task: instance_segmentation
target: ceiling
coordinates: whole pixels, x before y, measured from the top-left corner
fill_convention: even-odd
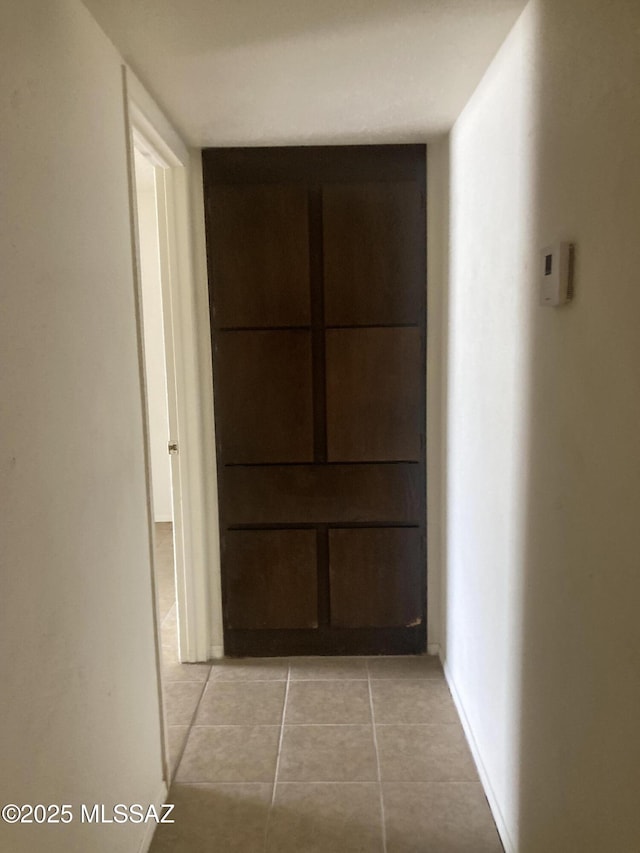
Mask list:
[[[191,144],[200,146],[382,143],[389,142],[423,142],[450,129],[525,4],[525,0],[83,0],[140,79]]]

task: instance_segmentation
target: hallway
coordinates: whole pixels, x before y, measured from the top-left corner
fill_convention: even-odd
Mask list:
[[[177,663],[170,525],[157,525],[157,569],[162,625],[164,686],[174,781],[167,800],[175,804],[175,824],[159,826],[150,853],[290,853],[500,853],[502,848],[437,657],[243,659],[191,665]]]
[[[0,821],[0,850],[15,853],[127,853],[255,850],[499,852],[498,842],[448,694],[450,687],[506,853],[639,853],[640,793],[640,570],[640,286],[640,39],[638,0],[379,0],[361,3],[203,0],[7,0],[2,15],[2,201],[0,315],[1,407],[0,635],[2,808],[70,805],[75,819],[63,825]],[[406,595],[428,611],[395,621],[426,633],[426,649],[439,651],[446,677],[427,659],[219,661],[223,644],[220,499],[211,333],[203,150],[426,145],[426,180],[421,189],[427,230],[425,405],[426,531],[427,595]],[[159,666],[159,629],[148,519],[166,520],[152,503],[139,244],[134,185],[136,145],[153,159],[159,194],[174,202],[156,218],[169,245],[164,318],[184,356],[175,360],[178,456],[172,456],[180,546],[181,633],[194,666],[176,659],[174,594],[161,592],[165,665]],[[331,300],[304,299],[308,315],[293,317],[274,339],[304,340],[312,377],[305,443],[289,417],[291,461],[305,470],[304,488],[288,488],[294,469],[256,456],[229,461],[238,511],[278,492],[295,511],[309,506],[306,471],[323,449],[321,324],[335,349],[349,334],[326,326]],[[308,613],[331,610],[331,527],[329,483],[313,520],[282,519],[308,535],[308,560],[289,559],[290,575],[307,593]],[[338,265],[324,262],[325,193],[322,184],[299,198],[298,247],[314,245],[289,266],[292,293],[320,292]],[[353,345],[354,382],[336,366],[336,396],[364,412],[363,388],[395,399],[407,382],[403,368]],[[164,825],[153,843],[154,822],[83,822],[81,805],[158,804],[176,801],[178,824]],[[283,373],[271,372],[296,403],[302,364],[282,350]],[[423,652],[421,648],[284,648],[268,654]],[[259,535],[246,537],[245,565],[261,583],[268,579]],[[425,491],[413,481],[383,493],[391,510]],[[562,275],[574,298],[553,308],[539,296]],[[267,271],[293,232],[286,220],[261,265]],[[267,316],[229,321],[229,327],[257,339]],[[355,545],[342,564],[354,575],[375,563]],[[555,259],[562,243],[573,246],[569,280]],[[256,458],[265,471],[260,493],[247,478]],[[233,255],[240,266],[257,245],[246,238]],[[233,517],[241,532],[261,529],[262,521]],[[353,422],[334,404],[336,424],[348,434]],[[353,605],[369,602],[346,581]],[[276,402],[256,371],[258,393]],[[269,434],[281,442],[276,415]],[[169,748],[176,780],[170,793]],[[254,417],[256,444],[263,422]]]

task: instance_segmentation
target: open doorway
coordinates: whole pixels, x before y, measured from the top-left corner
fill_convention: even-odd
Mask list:
[[[159,699],[163,732],[163,760],[167,784],[174,774],[210,670],[209,660],[223,653],[214,627],[220,623],[217,545],[217,528],[208,521],[217,497],[209,485],[215,482],[215,458],[209,458],[203,438],[214,409],[206,390],[210,387],[210,354],[200,352],[202,341],[208,341],[201,303],[207,296],[204,254],[204,226],[193,212],[192,194],[200,171],[200,154],[189,150],[162,116],[134,75],[123,67],[129,162],[131,225],[135,248],[136,314],[147,467],[147,501],[155,612]]]
[[[219,608],[219,565],[217,527],[210,520],[215,502],[215,460],[203,438],[208,433],[213,407],[210,389],[210,353],[205,352],[208,336],[202,303],[207,301],[203,227],[192,198],[200,169],[199,153],[187,148],[130,70],[123,67],[129,158],[131,214],[136,252],[136,297],[141,389],[144,400],[148,479],[148,513],[150,542],[166,543],[159,571],[174,579],[174,589],[168,583],[156,616],[169,615],[165,605],[176,603],[173,620],[176,630],[179,662],[202,662],[222,655]],[[146,282],[142,282],[144,267],[152,270],[151,299],[145,299]],[[152,379],[144,369],[147,360],[166,372]],[[136,157],[140,176],[140,195],[147,198],[138,211],[136,177]],[[157,326],[150,343],[145,324],[145,312]],[[158,631],[158,660],[160,664],[161,637]],[[168,511],[167,486],[170,482],[170,507]],[[166,526],[156,534],[155,523]],[[169,550],[173,539],[173,568]],[[154,587],[159,584],[154,569]],[[158,343],[163,332],[164,346]]]
[[[166,736],[167,782],[173,776],[179,760],[209,673],[210,665],[189,663],[179,629],[181,624],[188,621],[188,611],[178,594],[189,568],[185,561],[180,475],[174,339],[172,330],[170,253],[175,251],[166,228],[168,213],[166,191],[165,170],[155,162],[153,152],[140,136],[134,133],[133,163],[138,245],[140,341],[144,378],[150,497],[158,630],[158,658],[161,670],[162,706]]]
[[[152,508],[155,539],[155,572],[163,663],[179,660],[176,595],[173,503],[170,455],[172,451],[167,383],[167,356],[164,327],[159,228],[159,201],[156,189],[156,167],[149,152],[135,147],[134,157],[140,274],[141,302],[147,418],[149,438],[149,458],[152,489]]]
[[[136,148],[135,155],[136,202],[138,225],[142,317],[147,415],[148,421],[153,517],[155,536],[155,564],[160,622],[163,627],[168,618],[177,619],[174,561],[172,489],[169,450],[170,436],[168,406],[166,356],[162,295],[156,183],[156,168],[147,154]]]

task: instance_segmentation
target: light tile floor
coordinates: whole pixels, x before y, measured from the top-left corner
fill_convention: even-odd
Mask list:
[[[177,659],[175,612],[172,590],[163,595],[162,586],[172,581],[172,572],[159,567],[165,686],[173,782],[168,799],[175,804],[175,825],[159,825],[150,853],[451,853],[501,853],[502,848],[439,663],[435,658],[312,658],[229,660],[203,665],[180,664]],[[159,563],[171,558],[171,525],[158,529]]]

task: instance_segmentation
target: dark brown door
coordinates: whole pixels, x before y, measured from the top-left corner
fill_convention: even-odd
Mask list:
[[[203,151],[221,532],[225,650],[230,655],[413,653],[423,651],[426,643],[425,468],[425,150],[423,146],[258,149],[210,149]]]

